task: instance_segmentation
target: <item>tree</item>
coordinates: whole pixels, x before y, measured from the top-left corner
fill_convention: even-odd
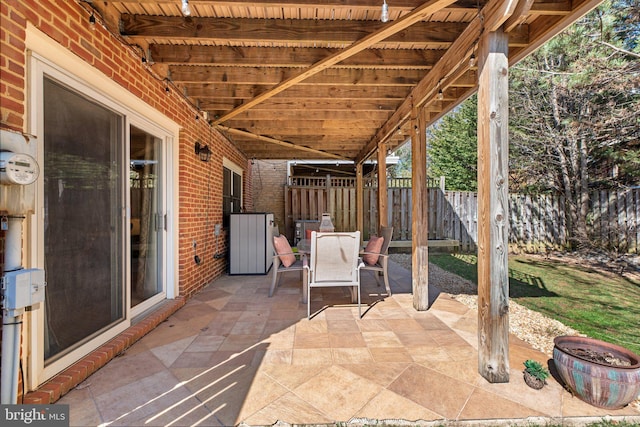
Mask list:
[[[640,0],[619,0],[612,3],[607,2],[510,69],[510,173],[509,188],[511,192],[548,192],[565,196],[569,233],[576,246],[591,244],[587,235],[589,192],[596,189],[617,189],[640,184],[640,41]],[[433,127],[428,139],[430,175],[445,175],[448,189],[474,190],[476,186],[476,136],[475,102],[468,100]]]
[[[389,176],[395,178],[411,178],[411,147],[410,143],[406,143],[395,150],[395,154],[398,156],[399,160],[397,164],[388,167]]]
[[[454,111],[447,115],[431,129],[427,139],[428,145],[427,149],[429,173],[432,176],[445,176],[447,189],[462,191],[476,191],[477,187],[477,97],[474,96],[464,102]]]
[[[555,38],[512,69],[510,81],[511,118],[510,122],[511,188],[556,192],[564,195],[569,215],[570,235],[577,246],[588,244],[587,223],[590,190],[596,188],[615,188],[636,182],[640,179],[638,157],[640,126],[640,64],[634,53],[615,45],[621,41],[613,37],[616,27],[611,5],[606,4]]]

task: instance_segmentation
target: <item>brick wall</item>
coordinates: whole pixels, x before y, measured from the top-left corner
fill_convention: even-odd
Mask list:
[[[65,0],[3,0],[0,5],[0,127],[19,132],[25,132],[28,121],[27,74],[27,54],[25,46],[27,23],[32,24],[60,45],[181,126],[179,137],[179,158],[173,160],[179,163],[179,188],[176,192],[179,199],[179,238],[178,245],[179,294],[188,298],[223,273],[226,268],[226,260],[213,258],[215,250],[214,224],[222,222],[222,160],[225,156],[238,165],[248,165],[248,161],[232,144],[205,121],[199,111],[184,99],[179,91],[158,78],[151,68],[141,61],[139,50],[127,45],[119,35],[109,32],[99,21],[93,28],[89,23],[90,7],[88,3]],[[213,153],[208,163],[203,162],[193,153],[196,139],[210,146]],[[197,240],[202,264],[194,265],[192,240]],[[245,203],[251,204],[251,185],[245,188]]]
[[[287,161],[270,160],[266,161],[254,160],[251,170],[251,178],[253,193],[253,203],[255,211],[264,212],[270,212],[274,214],[274,220],[279,225],[280,232],[284,232],[285,219],[284,190],[287,178]]]
[[[0,3],[0,15],[2,26],[0,71],[2,75],[0,90],[0,127],[24,133],[27,121],[25,29],[28,22],[40,29],[61,45],[96,68],[129,91],[182,126],[179,137],[180,225],[180,293],[188,296],[209,282],[224,270],[224,260],[213,260],[213,248],[210,254],[202,254],[203,264],[195,267],[191,255],[193,238],[201,242],[198,246],[212,248],[211,240],[213,224],[222,222],[222,158],[226,157],[239,165],[248,165],[247,159],[216,130],[210,130],[208,124],[194,107],[184,100],[179,91],[157,79],[151,69],[143,63],[136,49],[126,45],[117,34],[109,33],[99,21],[92,30],[89,22],[90,10],[88,4],[57,0],[7,0]],[[201,162],[194,153],[193,149],[196,139],[209,145],[213,153],[209,163]],[[246,200],[251,201],[250,186],[245,193]]]

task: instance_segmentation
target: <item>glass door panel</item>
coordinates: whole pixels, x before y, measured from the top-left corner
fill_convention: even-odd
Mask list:
[[[131,211],[131,272],[130,276],[131,298],[131,307],[135,306],[162,292],[163,288],[162,260],[163,234],[165,227],[165,219],[162,208],[161,154],[162,150],[161,139],[154,136],[138,128],[131,126],[130,131],[130,189]]]
[[[44,78],[44,159],[43,166],[44,188],[44,249],[47,286],[45,296],[45,364],[53,362],[85,341],[124,318],[123,257],[124,253],[123,206],[123,117],[105,107],[50,79]]]

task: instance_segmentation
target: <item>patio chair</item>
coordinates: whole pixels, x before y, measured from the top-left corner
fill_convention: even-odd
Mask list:
[[[324,233],[313,231],[311,237],[310,258],[308,263],[304,262],[304,267],[307,271],[307,294],[308,298],[307,309],[308,319],[310,319],[311,289],[323,287],[349,287],[352,297],[352,301],[357,300],[359,313],[361,318],[360,279],[360,270],[364,264],[359,258],[360,232],[330,232]]]
[[[359,254],[363,257],[364,265],[361,270],[372,271],[376,279],[378,286],[380,286],[380,274],[382,274],[387,294],[391,297],[391,293],[388,276],[388,250],[393,234],[393,227],[381,227],[380,232],[378,237],[372,236],[367,246],[364,251]],[[378,240],[382,238],[382,243]]]
[[[304,255],[293,251],[285,236],[279,234],[277,225],[272,232],[273,245],[274,251],[272,273],[272,281],[269,292],[269,298],[273,295],[276,286],[279,286],[281,275],[287,272],[296,271],[300,273],[302,283],[303,263]]]

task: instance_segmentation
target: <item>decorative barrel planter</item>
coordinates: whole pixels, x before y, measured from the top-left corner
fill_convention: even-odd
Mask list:
[[[571,391],[582,400],[596,407],[611,409],[620,409],[639,397],[640,389],[640,357],[632,352],[622,347],[602,341],[590,338],[574,336],[561,336],[554,339],[553,360],[560,377]],[[630,366],[616,366],[605,361],[594,361],[580,355],[586,352],[610,356],[617,359],[628,362]]]

